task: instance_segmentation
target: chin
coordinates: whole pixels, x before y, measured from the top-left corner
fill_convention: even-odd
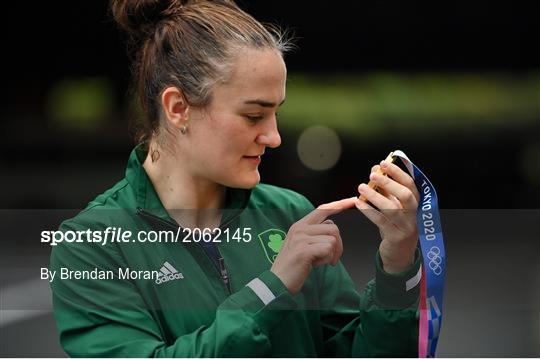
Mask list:
[[[235,178],[230,187],[246,189],[250,189],[255,187],[260,181],[260,175],[258,171],[255,171],[255,173],[246,174]]]

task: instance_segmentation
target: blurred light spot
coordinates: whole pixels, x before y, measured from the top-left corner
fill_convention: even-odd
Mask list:
[[[341,143],[339,138],[335,131],[327,127],[321,126],[312,126],[303,131],[298,140],[297,150],[300,159],[305,166],[311,169],[320,171],[329,169],[335,165],[339,159],[341,152]]]
[[[49,117],[58,125],[65,127],[83,129],[97,128],[112,117],[114,102],[114,93],[112,85],[107,79],[101,78],[88,78],[86,79],[70,79],[59,82],[51,89],[48,98],[47,109]]]

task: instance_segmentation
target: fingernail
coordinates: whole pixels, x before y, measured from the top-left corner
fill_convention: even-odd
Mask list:
[[[369,177],[371,179],[369,180],[377,181],[378,179],[378,175],[375,173],[371,173]]]
[[[381,160],[381,167],[386,168],[388,167],[388,162],[387,162],[383,160],[382,162]]]
[[[359,191],[364,192],[367,186],[366,184],[362,183],[359,187]]]

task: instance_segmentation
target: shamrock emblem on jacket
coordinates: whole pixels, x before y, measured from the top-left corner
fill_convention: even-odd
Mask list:
[[[279,229],[274,228],[270,228],[258,234],[259,239],[265,254],[270,263],[273,263],[275,259],[279,253],[282,247],[286,237],[286,233]]]
[[[279,253],[280,250],[283,244],[283,239],[281,235],[276,233],[277,234],[273,234],[269,235],[269,240],[268,245],[275,253]]]

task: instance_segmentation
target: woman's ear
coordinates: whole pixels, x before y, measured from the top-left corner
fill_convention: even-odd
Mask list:
[[[175,87],[167,87],[162,93],[161,98],[161,102],[163,109],[164,114],[169,124],[179,129],[186,125],[187,123],[189,111],[189,106],[182,91]]]

